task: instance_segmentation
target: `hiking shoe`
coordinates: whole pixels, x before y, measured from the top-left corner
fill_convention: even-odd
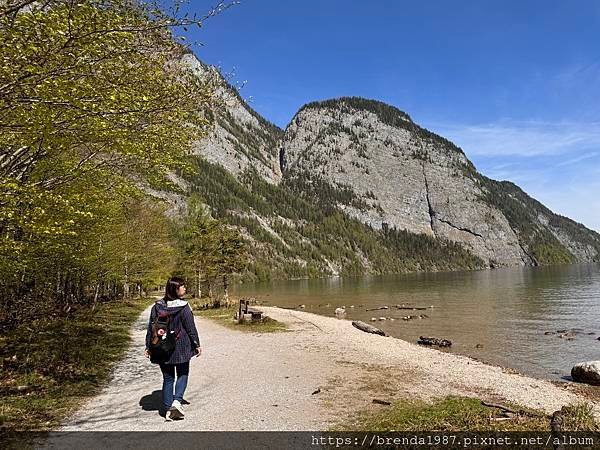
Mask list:
[[[169,418],[173,420],[177,420],[182,419],[184,418],[184,414],[183,409],[181,404],[179,400],[174,400],[170,409],[169,410]]]
[[[184,417],[176,408],[172,407],[168,410],[167,415],[167,420],[169,421],[180,420],[184,418]]]

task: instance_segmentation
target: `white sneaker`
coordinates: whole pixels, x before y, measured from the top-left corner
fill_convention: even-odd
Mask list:
[[[177,420],[182,419],[184,418],[184,414],[182,406],[179,400],[174,400],[171,407],[168,412],[169,418],[173,420]]]

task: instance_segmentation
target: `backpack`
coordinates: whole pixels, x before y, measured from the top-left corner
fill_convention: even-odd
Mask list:
[[[179,334],[179,332],[174,331],[171,327],[173,320],[182,310],[170,315],[166,310],[157,310],[157,313],[153,322],[152,323],[152,331],[149,349],[151,357],[151,362],[159,363],[168,361],[175,349]]]

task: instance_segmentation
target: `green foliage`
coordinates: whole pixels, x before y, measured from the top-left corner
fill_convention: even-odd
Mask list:
[[[188,202],[188,212],[181,222],[176,224],[176,234],[180,248],[177,272],[189,279],[194,279],[195,294],[200,297],[201,291],[201,281],[205,279],[211,279],[216,277],[217,269],[217,250],[216,243],[218,222],[211,218],[196,196],[192,196]]]
[[[191,184],[191,189],[192,193],[197,193],[210,207],[216,217],[222,216],[229,210],[233,210],[248,211],[248,205],[252,205],[260,215],[267,215],[273,212],[273,206],[238,183],[234,176],[222,167],[214,164],[209,163],[200,157],[189,157],[190,164],[194,170],[193,174],[186,176]]]
[[[495,421],[489,419],[503,417],[501,410],[484,406],[480,400],[475,398],[449,396],[445,398],[436,400],[432,403],[404,400],[393,403],[390,408],[378,413],[363,414],[352,423],[341,424],[335,428],[341,429],[379,431],[410,431],[414,432],[441,431],[451,432],[466,431],[550,431],[550,422],[543,412],[532,410],[526,410],[515,405],[508,405],[523,413],[511,421]],[[596,430],[598,426],[594,424],[588,428],[565,428],[565,430]]]
[[[203,308],[204,305],[200,302],[196,300],[191,302],[195,315],[211,319],[231,329],[242,331],[262,333],[283,332],[288,330],[287,325],[265,315],[262,321],[258,321],[238,323],[234,318],[239,306],[237,305],[227,307],[211,308]]]
[[[169,227],[164,215],[164,206],[124,187],[114,192],[89,190],[75,182],[59,196],[25,195],[18,208],[24,212],[18,216],[18,227],[4,248],[18,249],[18,258],[11,258],[11,253],[4,253],[0,291],[1,298],[0,313],[7,323],[15,323],[39,316],[57,307],[66,310],[80,302],[94,302],[123,293],[130,294],[135,286],[140,293],[143,286],[153,286],[168,275],[172,269],[174,256]]]
[[[41,4],[35,3],[13,16],[0,16],[0,146],[2,150],[1,171],[3,177],[20,180],[29,179],[47,188],[74,179],[84,172],[102,167],[118,173],[130,175],[132,171],[151,182],[157,182],[172,168],[182,163],[181,159],[207,122],[197,113],[200,107],[209,103],[210,91],[182,65],[174,63],[181,54],[181,47],[169,38],[165,23],[155,18],[140,5],[135,8],[131,2],[90,0],[78,2],[55,0]]]
[[[515,431],[551,431],[550,420],[544,412],[511,404],[505,405],[517,412],[511,420],[507,420],[503,410],[483,405],[481,399],[465,397],[449,396],[429,403],[419,400],[402,400],[395,402],[384,411],[373,413],[360,413],[348,422],[337,425],[334,429],[341,430],[399,431],[423,432],[438,431],[453,432],[468,431],[472,432]],[[562,422],[561,429],[566,432],[575,431],[598,431],[599,425],[594,417],[593,410],[590,403],[580,403],[561,407],[560,415]],[[498,418],[504,418],[505,420],[493,420]]]
[[[271,277],[271,272],[268,266],[260,261],[256,261],[252,266],[251,264],[250,273],[253,274],[255,279],[260,282],[270,281]]]
[[[479,175],[478,178],[486,193],[485,201],[502,211],[524,247],[535,264],[558,264],[575,262],[575,257],[554,235],[551,230],[559,230],[567,235],[574,241],[594,249],[600,256],[600,235],[565,217],[555,214],[539,202],[529,196],[514,184],[506,181],[500,182]],[[544,225],[538,220],[541,213],[549,219],[548,225]]]
[[[142,197],[138,199],[134,198],[127,199],[119,205],[118,216],[113,216],[113,225],[105,231],[93,234],[104,241],[100,241],[98,251],[94,256],[97,267],[104,267],[107,272],[104,275],[126,283],[125,289],[129,289],[128,283],[139,286],[156,286],[162,284],[172,270],[176,256],[169,223],[165,218],[165,206],[156,202],[156,200]]]
[[[263,152],[265,143],[267,143],[266,150],[274,156],[277,152],[277,147],[276,136],[281,135],[281,130],[269,132],[270,128],[266,131],[262,128],[255,127],[249,130],[237,122],[235,118],[224,108],[217,109],[218,123],[235,138],[230,140],[237,152],[256,159],[269,167],[270,163],[265,157]]]
[[[304,105],[300,110],[314,108],[318,109],[329,108],[340,108],[344,111],[359,110],[365,110],[374,113],[382,122],[394,127],[409,129],[410,124],[414,124],[408,114],[392,106],[382,102],[358,97],[341,97],[338,98],[312,102]],[[354,126],[361,125],[355,121]]]
[[[337,210],[340,204],[354,207],[360,210],[364,210],[368,209],[368,204],[361,198],[357,195],[351,187],[339,184],[333,185],[318,175],[304,171],[300,172],[287,173],[284,182],[285,187],[296,193],[306,200],[319,206],[325,214],[330,214]]]
[[[208,110],[213,89],[209,81],[200,82],[179,60],[185,49],[171,38],[170,27],[181,22],[148,3],[117,0],[53,0],[42,2],[10,2],[0,7],[0,213],[0,317],[13,324],[57,307],[67,310],[74,305],[130,293],[132,285],[139,291],[163,278],[173,269],[174,251],[162,204],[141,194],[144,187],[173,188],[166,175],[176,168],[186,171],[185,160],[193,142],[204,134],[209,121],[197,111]]]
[[[175,229],[180,251],[177,271],[181,274],[194,281],[193,285],[196,296],[200,297],[202,292],[201,287],[204,282],[212,283],[215,279],[219,278],[223,280],[225,291],[227,287],[227,281],[230,276],[243,270],[246,264],[246,247],[237,229],[230,227],[219,221],[212,218],[197,194],[193,194],[189,199],[187,215],[175,224]]]
[[[56,311],[40,316],[33,321],[26,322],[11,331],[11,338],[0,335],[0,358],[3,362],[0,390],[2,401],[0,412],[0,429],[5,433],[18,430],[52,430],[82,402],[97,394],[110,376],[114,363],[121,360],[130,343],[129,328],[149,303],[149,298],[124,301],[102,304],[96,308],[82,307],[67,316]],[[25,386],[26,390],[19,390],[18,386]]]
[[[587,402],[580,403],[572,404],[561,407],[560,414],[563,421],[563,429],[570,431],[593,431],[597,432],[600,431],[600,426],[595,417],[593,405]]]
[[[227,276],[231,274],[240,272],[245,267],[246,261],[246,248],[238,230],[228,226],[222,226],[217,241],[217,268],[219,276]]]
[[[316,277],[331,274],[330,264],[337,266],[341,274],[353,276],[369,273],[391,273],[424,270],[470,269],[483,267],[483,262],[456,244],[437,240],[430,237],[391,229],[386,231],[375,230],[355,219],[351,219],[338,209],[338,203],[361,208],[366,204],[348,187],[330,185],[320,177],[301,175],[287,178],[279,185],[269,184],[253,171],[246,172],[239,182],[221,166],[211,164],[199,157],[193,157],[191,164],[199,174],[190,178],[193,188],[210,208],[215,217],[239,228],[250,240],[249,244],[253,249],[244,277],[253,280],[268,280],[274,278]],[[267,221],[272,231],[266,229],[256,215]]]
[[[253,150],[252,155],[264,161],[262,154],[260,141],[267,143],[266,151],[273,156],[278,156],[278,141],[283,137],[283,130],[267,120],[251,108],[242,97],[236,88],[230,85],[226,85],[228,92],[232,93],[237,100],[259,123],[261,126],[253,129],[250,133],[237,125],[235,120],[228,111],[224,108],[217,109],[217,112],[221,117],[220,123],[238,139],[238,142],[242,144],[242,153],[246,153],[243,148],[250,146]]]
[[[483,261],[466,250],[460,244],[450,241],[440,240],[424,234],[414,234],[404,230],[398,230],[391,228],[384,232],[384,242],[386,247],[393,249],[394,253],[400,260],[411,264],[411,271],[439,270],[443,271],[454,270],[458,268],[469,270],[480,269],[486,265]]]

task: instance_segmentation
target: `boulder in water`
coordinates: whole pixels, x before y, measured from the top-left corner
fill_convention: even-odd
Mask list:
[[[452,345],[451,341],[450,341],[446,339],[441,339],[433,337],[429,337],[421,336],[419,338],[418,344],[423,345],[430,346],[449,347]]]
[[[585,383],[593,385],[600,385],[600,361],[587,361],[576,364],[571,370],[571,375],[574,381],[579,382]]]
[[[559,336],[560,338],[568,340],[572,340],[576,337],[577,333],[573,331],[569,331],[567,332],[561,333]]]

